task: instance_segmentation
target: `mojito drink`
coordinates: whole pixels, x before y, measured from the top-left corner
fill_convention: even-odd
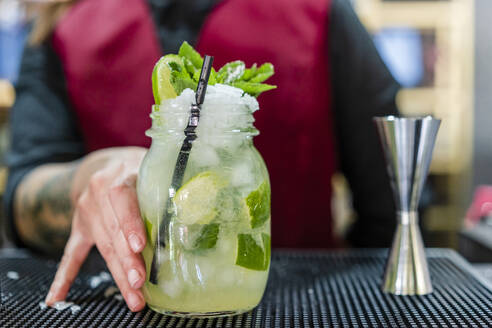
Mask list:
[[[198,61],[199,56],[185,43],[185,55],[163,58],[154,71],[154,94],[158,93],[152,113],[152,127],[147,133],[152,139],[152,145],[143,162],[138,179],[138,195],[141,212],[147,231],[147,244],[143,254],[147,272],[147,279],[143,291],[148,305],[158,312],[181,316],[218,316],[240,313],[251,309],[259,303],[265,290],[270,263],[270,187],[267,169],[260,155],[253,145],[252,138],[259,133],[253,126],[253,112],[259,109],[255,96],[262,92],[263,83],[241,80],[247,70],[242,62],[232,62],[224,69],[213,73],[201,111],[196,140],[190,153],[181,186],[170,196],[171,181],[189,115],[190,104],[194,101],[192,60]],[[152,260],[156,256],[158,264],[157,284],[148,281]],[[185,82],[176,77],[184,71],[192,79]],[[255,65],[251,78],[261,73]],[[167,222],[162,222],[167,210],[171,219]],[[234,81],[243,83],[243,89],[233,85]],[[165,234],[161,235],[162,225],[166,225]]]

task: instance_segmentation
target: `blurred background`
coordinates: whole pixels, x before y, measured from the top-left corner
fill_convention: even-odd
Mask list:
[[[442,119],[428,183],[430,188],[423,198],[427,206],[422,216],[422,227],[426,246],[452,247],[459,250],[469,259],[477,261],[492,261],[492,186],[492,162],[492,35],[490,24],[492,13],[492,0],[351,0],[352,4],[361,21],[370,33],[383,59],[396,79],[403,87],[398,96],[398,106],[403,115],[431,114]],[[18,0],[0,0],[0,194],[4,189],[7,172],[4,166],[4,155],[8,142],[8,112],[15,99],[14,87],[17,78],[23,46],[26,40],[28,21],[23,2]],[[350,194],[343,176],[337,175],[333,181],[336,193],[333,199],[337,233],[342,235],[353,218],[353,213],[350,206]]]

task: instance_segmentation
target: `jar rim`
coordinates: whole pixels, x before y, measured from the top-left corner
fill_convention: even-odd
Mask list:
[[[204,115],[200,115],[199,123],[196,131],[199,135],[201,130],[209,126],[216,133],[207,133],[207,137],[233,136],[240,134],[252,137],[259,135],[259,130],[255,128],[253,124],[255,120],[252,112],[237,111],[235,112],[228,112],[224,117],[224,113],[218,113],[208,112]],[[146,135],[153,138],[168,135],[183,136],[186,125],[189,119],[189,113],[186,113],[181,110],[171,111],[160,111],[160,105],[153,105],[151,114],[149,116],[152,120],[152,127],[146,131]]]
[[[151,107],[151,115],[155,113],[156,115],[165,114],[183,114],[184,112],[182,108],[176,104],[153,104]],[[240,103],[237,104],[231,103],[231,105],[239,107],[242,109],[248,109],[246,110],[239,110],[229,111],[228,114],[243,115],[251,115],[257,110],[251,110],[246,104]],[[189,113],[192,104],[190,102],[190,107],[187,108],[186,113]],[[201,110],[203,110],[205,106],[201,106]],[[215,114],[213,111],[211,115]]]

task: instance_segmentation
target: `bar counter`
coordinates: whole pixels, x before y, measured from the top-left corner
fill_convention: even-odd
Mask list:
[[[387,250],[328,251],[303,251],[293,250],[273,251],[268,287],[262,301],[256,309],[238,316],[213,319],[181,319],[155,313],[147,308],[136,314],[128,310],[107,272],[95,267],[87,269],[76,279],[67,300],[74,303],[64,309],[46,308],[42,302],[56,269],[56,262],[37,259],[24,252],[13,250],[0,250],[0,327],[232,327],[488,327],[492,325],[492,264],[483,264],[473,267],[454,251],[447,249],[426,249],[434,292],[425,296],[398,296],[382,293],[380,288]]]

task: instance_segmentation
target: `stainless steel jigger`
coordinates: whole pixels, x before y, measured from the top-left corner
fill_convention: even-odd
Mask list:
[[[413,118],[400,118],[392,116],[374,118],[380,137],[387,164],[387,168],[393,192],[395,197],[398,225],[389,254],[384,275],[383,288],[384,292],[400,295],[424,295],[432,292],[432,287],[427,265],[423,242],[418,224],[418,217],[417,208],[428,172],[437,133],[441,121],[430,116]]]

